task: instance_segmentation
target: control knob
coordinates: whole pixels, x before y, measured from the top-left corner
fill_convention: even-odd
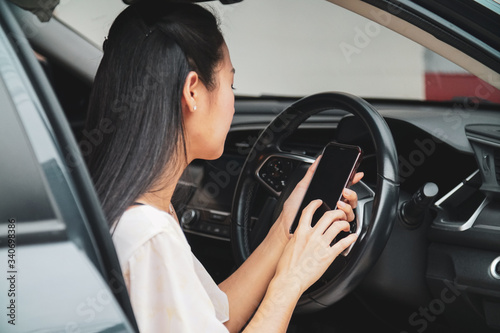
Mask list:
[[[184,227],[188,227],[188,228],[194,225],[194,223],[198,220],[199,214],[197,210],[193,209],[188,209],[182,214],[181,219],[181,225]]]

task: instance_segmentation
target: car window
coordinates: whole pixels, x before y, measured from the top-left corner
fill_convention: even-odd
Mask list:
[[[0,332],[66,331],[133,332],[123,305],[118,302],[120,296],[126,292],[117,260],[115,266],[108,266],[110,254],[100,250],[102,243],[96,232],[89,227],[92,217],[85,207],[85,199],[81,186],[75,181],[78,170],[66,156],[65,152],[68,148],[74,151],[77,145],[66,145],[62,137],[69,138],[70,131],[62,132],[57,120],[63,120],[63,113],[51,102],[55,101],[44,74],[24,36],[18,33],[19,27],[6,4],[0,2],[0,103],[2,107],[0,114],[0,130],[3,136],[0,142],[0,201],[0,251],[5,254],[5,268],[9,278],[0,280],[1,290],[8,290],[4,298],[8,303],[6,320],[0,321]],[[87,302],[90,298],[98,304],[99,310],[90,306]],[[116,277],[105,274],[116,267]]]
[[[228,6],[215,1],[204,5],[212,9],[218,15],[237,73],[234,84],[237,96],[283,96],[298,97],[322,91],[342,91],[369,98],[444,101],[462,100],[467,97],[500,104],[500,91],[437,54],[385,27],[324,0],[251,0]],[[55,15],[97,45],[101,46],[114,17],[126,6],[119,0],[104,3],[93,0],[73,0],[61,4],[56,10]]]

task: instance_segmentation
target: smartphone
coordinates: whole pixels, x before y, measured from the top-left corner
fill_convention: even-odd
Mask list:
[[[297,227],[301,215],[304,208],[312,201],[320,198],[324,202],[316,211],[311,222],[313,227],[326,211],[336,209],[338,201],[343,200],[342,192],[344,188],[348,188],[352,183],[353,178],[362,159],[362,151],[360,147],[332,142],[327,144],[322,153],[321,158],[295,218],[290,229],[290,233],[293,233]]]

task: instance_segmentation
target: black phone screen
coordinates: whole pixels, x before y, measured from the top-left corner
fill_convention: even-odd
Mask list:
[[[342,197],[342,192],[344,188],[349,186],[359,164],[361,157],[361,150],[359,147],[334,143],[329,143],[324,150],[321,158],[292,225],[289,232],[293,233],[298,224],[303,209],[312,201],[320,198],[324,203],[316,211],[311,222],[313,227],[316,223],[326,211],[336,209],[337,203]]]

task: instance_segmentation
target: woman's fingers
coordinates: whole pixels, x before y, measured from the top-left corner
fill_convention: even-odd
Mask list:
[[[284,203],[282,213],[279,219],[281,225],[283,225],[283,230],[285,230],[285,234],[288,240],[291,236],[289,232],[291,226],[297,214],[302,214],[302,212],[299,212],[299,208],[307,190],[317,166],[321,157],[319,157],[309,168],[306,174],[302,179],[296,186],[290,195]]]
[[[346,216],[345,220],[349,221],[349,222],[353,221],[355,216],[351,205],[342,201],[339,201],[337,204],[337,208],[345,213]]]
[[[337,256],[356,240],[356,236],[351,235],[337,242],[332,246],[330,245],[341,231],[349,232],[350,224],[346,221],[347,217],[346,213],[342,210],[329,210],[324,213],[314,227],[311,227],[311,221],[315,213],[318,209],[323,204],[322,200],[314,200],[307,205],[302,212],[297,229],[286,246],[277,267],[276,274],[286,276],[285,280],[289,281],[291,277],[300,277],[300,287],[302,291],[306,290],[312,284],[323,274]]]
[[[345,188],[344,189],[342,193],[344,199],[343,201],[350,205],[353,209],[357,207],[358,197],[357,198],[357,194],[355,191]]]
[[[324,235],[329,242],[328,244],[330,244],[341,231],[348,232],[350,229],[350,224],[346,221],[334,221],[336,222],[332,223],[330,227],[325,231]]]
[[[346,216],[344,212],[340,210],[332,210],[326,212],[321,218],[316,225],[314,229],[316,229],[315,232],[322,234],[323,242],[329,246],[341,231],[349,232],[350,228],[350,224],[345,219]],[[336,256],[346,248],[353,242],[355,241],[356,237],[357,236],[351,237],[345,242],[344,238],[340,241],[334,244],[341,243],[336,246],[334,257]],[[337,250],[340,250],[337,254]]]
[[[320,218],[315,227],[318,233],[324,234],[335,221],[346,220],[346,215],[344,211],[340,210],[332,210],[325,212],[321,218]]]
[[[308,169],[306,173],[302,179],[297,185],[298,188],[303,188],[304,190],[305,191],[309,185],[319,162],[322,156],[321,154]]]
[[[352,244],[352,243],[356,241],[357,237],[357,235],[355,234],[351,234],[346,237],[338,241],[331,247],[332,255],[336,257]]]
[[[303,210],[296,230],[297,231],[311,228],[311,222],[314,214],[317,209],[323,204],[322,200],[317,199],[319,200],[314,200],[309,203]]]
[[[353,178],[352,184],[356,184],[358,182],[363,178],[364,174],[363,172],[358,172],[358,174],[357,172]]]
[[[345,188],[342,193],[343,197],[343,201],[349,204],[352,208],[353,209],[357,207],[357,202],[358,200],[356,192],[353,191],[349,189]],[[364,174],[363,172],[359,172],[358,174],[357,172],[353,178],[352,184],[356,184],[357,183],[363,178]]]

